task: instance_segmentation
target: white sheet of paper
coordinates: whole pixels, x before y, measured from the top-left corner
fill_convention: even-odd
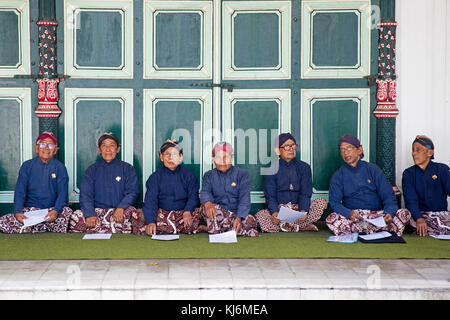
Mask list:
[[[293,223],[298,219],[302,218],[307,215],[307,212],[302,212],[296,211],[286,207],[282,206],[279,211],[278,214],[278,219],[289,223]]]
[[[210,234],[209,237],[209,242],[212,243],[237,243],[237,236],[235,231],[234,230],[226,232],[217,234]]]
[[[430,235],[431,237],[442,240],[450,240],[450,235]]]
[[[381,216],[379,217],[374,219],[370,219],[364,218],[364,220],[378,227],[382,228],[387,226],[383,217]]]
[[[179,235],[171,234],[165,234],[161,235],[152,235],[151,239],[156,240],[168,241],[173,240],[177,240],[179,239]]]
[[[112,234],[106,234],[97,233],[93,234],[87,234],[81,239],[110,239]]]
[[[46,220],[45,217],[48,213],[48,209],[40,209],[42,210],[37,210],[29,211],[23,214],[27,217],[27,219],[23,219],[24,225],[24,227],[32,226],[42,222]]]
[[[358,233],[354,233],[345,235],[337,236],[330,236],[326,241],[330,242],[349,243],[356,243],[358,238]]]
[[[360,235],[358,236],[365,240],[373,240],[385,238],[393,236],[392,235],[392,234],[386,231],[382,231],[382,232],[373,233],[373,234],[364,235]]]

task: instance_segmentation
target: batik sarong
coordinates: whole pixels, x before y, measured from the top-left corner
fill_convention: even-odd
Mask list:
[[[16,219],[15,214],[8,214],[0,217],[0,232],[7,233],[32,233],[49,232],[66,233],[68,229],[69,220],[72,213],[72,209],[68,207],[63,207],[63,210],[53,222],[44,222],[31,226],[26,227]],[[30,211],[36,210],[40,210],[39,208],[31,207],[25,207],[22,212],[24,213]]]
[[[201,222],[202,218],[200,212],[200,208],[196,208],[191,214],[192,218],[192,223],[190,227],[186,228],[184,224],[183,214],[185,210],[170,211],[159,208],[157,211],[156,224],[156,233],[159,234],[178,234],[176,233],[193,234],[199,232],[199,226]],[[145,235],[146,225],[147,225],[145,219],[142,209],[139,209],[132,215],[133,234],[140,235]]]
[[[399,209],[393,218],[392,222],[388,226],[380,228],[366,221],[353,221],[337,213],[333,213],[328,216],[326,220],[326,223],[330,230],[336,235],[341,235],[353,233],[364,233],[369,234],[381,231],[395,232],[399,236],[401,236],[406,225],[409,221],[411,217],[410,212],[406,209]],[[355,209],[353,211],[363,218],[373,219],[384,215],[384,211],[376,211]]]
[[[427,223],[428,229],[428,235],[450,235],[450,211],[441,211],[439,212],[421,212],[423,217]],[[416,222],[411,217],[410,222],[411,226],[416,230],[417,228]]]
[[[293,224],[283,223],[287,230],[299,230],[303,229],[319,220],[327,206],[327,201],[323,199],[319,198],[311,201],[310,209],[306,217],[305,221],[299,224],[295,223]],[[263,232],[278,232],[281,230],[280,225],[281,223],[276,224],[272,221],[270,212],[268,209],[264,209],[257,212],[255,216],[259,224],[260,228]],[[298,204],[283,204],[279,205],[279,209],[283,206],[287,207],[294,210],[298,211]]]
[[[216,204],[215,207],[216,211],[216,215],[215,219],[209,219],[206,214],[206,210],[204,206],[201,206],[201,212],[203,219],[205,219],[207,225],[207,229],[208,233],[214,234],[226,232],[233,230],[233,224],[236,217],[236,213],[227,210]],[[237,234],[239,236],[256,237],[258,236],[257,225],[257,221],[255,217],[251,215],[247,215],[244,219],[241,219],[241,228]]]
[[[130,206],[124,210],[123,219],[123,223],[119,223],[113,220],[113,215],[116,208],[108,208],[104,209],[100,208],[94,208],[97,215],[98,221],[97,225],[93,228],[87,228],[84,215],[81,210],[76,210],[72,215],[70,221],[70,227],[69,231],[73,233],[120,233],[127,234],[131,233],[132,229],[132,225],[131,220],[132,214],[137,210],[132,206]]]

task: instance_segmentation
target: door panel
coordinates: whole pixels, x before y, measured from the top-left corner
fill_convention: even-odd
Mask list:
[[[96,160],[100,159],[97,147],[98,138],[105,132],[111,132],[117,135],[121,144],[121,150],[117,157],[133,165],[133,101],[132,90],[128,89],[85,89],[66,88],[65,93],[65,159],[69,177],[69,197],[70,201],[78,201],[79,197],[79,190],[84,172],[89,165],[93,164]]]
[[[343,163],[338,150],[339,137],[347,133],[359,137],[367,157],[370,151],[369,135],[370,131],[370,116],[369,89],[304,89],[302,93],[302,119],[301,159],[311,165],[313,176],[313,191],[316,195],[327,196],[329,181],[332,175]]]
[[[0,134],[2,138],[0,141],[0,147],[2,151],[0,154],[0,202],[12,202],[14,197],[14,190],[20,165],[25,161],[31,158],[34,151],[32,150],[31,123],[31,90],[27,88],[0,88],[0,119],[2,119],[2,126],[0,126]]]
[[[180,145],[183,149],[183,164],[194,172],[200,182],[204,173],[211,169],[211,159],[207,152],[210,152],[212,143],[209,137],[212,131],[212,95],[210,90],[185,90],[157,89],[147,89],[144,94],[144,141],[143,145],[144,165],[144,177],[148,177],[157,169],[161,167],[159,156],[159,147],[168,139],[179,141]]]
[[[302,78],[306,79],[311,78],[360,78],[370,74],[370,37],[371,33],[370,26],[370,1],[302,1],[302,25],[301,36],[302,64]]]
[[[290,33],[291,5],[288,1],[224,1],[222,10],[223,40],[222,52],[223,66],[223,79],[279,79],[290,78],[290,62],[291,39]]]
[[[144,31],[143,35],[144,47],[144,78],[159,79],[212,79],[212,13],[212,1],[152,1],[144,0]]]
[[[264,175],[271,166],[277,161],[277,157],[274,153],[274,142],[279,133],[290,131],[290,89],[281,89],[279,90],[236,90],[231,93],[224,91],[223,108],[223,134],[224,140],[232,144],[234,148],[235,154],[234,164],[247,170],[250,174],[252,203],[257,203],[264,202],[263,189],[263,183]]]
[[[104,78],[108,79],[119,78],[133,78],[133,0],[106,1],[65,0],[64,5],[64,48],[65,74],[75,78]]]
[[[27,0],[19,0],[17,1],[3,1],[0,5],[0,77],[12,77],[15,75],[23,75],[30,74],[30,46],[29,5]]]

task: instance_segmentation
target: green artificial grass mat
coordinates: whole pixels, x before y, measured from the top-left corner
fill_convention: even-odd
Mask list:
[[[181,258],[369,258],[380,259],[417,258],[450,259],[450,242],[429,237],[419,237],[413,234],[403,236],[407,244],[366,244],[359,242],[353,244],[331,243],[325,240],[332,234],[327,230],[322,229],[318,232],[280,233],[263,233],[257,238],[238,237],[238,243],[228,244],[211,244],[206,233],[191,235],[180,235],[180,240],[170,241],[156,241],[147,236],[141,236],[118,234],[113,234],[110,240],[82,240],[83,234],[75,233],[63,234],[51,233],[29,234],[0,234],[0,260],[61,260],[96,259],[158,259]]]

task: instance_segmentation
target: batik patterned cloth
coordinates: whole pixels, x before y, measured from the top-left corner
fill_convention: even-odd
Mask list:
[[[193,234],[199,232],[199,226],[201,222],[202,218],[200,212],[200,208],[196,208],[191,214],[192,218],[192,224],[189,228],[185,228],[183,216],[184,210],[170,211],[159,208],[157,211],[156,224],[156,233],[159,234],[178,234],[176,233]],[[146,222],[144,214],[142,209],[138,209],[133,213],[132,220],[133,230],[133,234],[138,235],[146,235]]]
[[[441,211],[439,212],[421,212],[422,216],[425,220],[427,224],[428,228],[428,235],[450,235],[450,211]],[[411,217],[410,223],[413,228],[417,229],[416,221]]]
[[[396,213],[391,223],[386,227],[378,227],[366,221],[353,221],[339,214],[335,213],[330,214],[326,219],[326,223],[330,230],[336,235],[341,235],[353,233],[364,233],[369,234],[381,231],[395,232],[399,236],[401,236],[406,225],[409,221],[411,217],[410,212],[406,209],[399,209]],[[376,211],[355,209],[354,212],[363,218],[373,219],[384,215],[384,211]]]
[[[62,212],[58,216],[53,222],[44,222],[31,226],[26,227],[16,219],[15,214],[8,214],[0,217],[0,231],[4,233],[33,233],[48,232],[67,233],[70,216],[73,214],[72,209],[68,207],[63,207]],[[39,208],[31,207],[25,207],[22,212],[24,213],[30,211],[36,210],[40,210]]]
[[[77,210],[71,215],[70,222],[70,233],[120,233],[127,234],[131,233],[132,229],[132,225],[131,220],[132,214],[137,210],[133,206],[129,206],[124,210],[123,219],[123,223],[118,223],[113,220],[113,216],[115,208],[102,209],[100,208],[95,208],[95,212],[97,216],[98,220],[97,225],[93,228],[87,228],[84,216],[82,210]]]
[[[208,233],[213,234],[221,233],[231,231],[233,228],[233,224],[236,217],[236,213],[227,210],[216,204],[215,207],[216,211],[216,215],[215,219],[209,219],[206,214],[206,208],[202,205],[200,209],[202,217],[205,219],[207,226]],[[241,218],[241,228],[237,234],[239,236],[256,237],[258,236],[257,225],[257,221],[255,217],[251,215],[247,215],[245,218]]]
[[[299,226],[298,227],[299,230],[305,228],[319,220],[321,217],[328,204],[326,200],[319,198],[312,201],[310,207],[306,220],[299,224],[294,223]],[[261,230],[264,232],[280,232],[280,224],[276,224],[272,221],[271,216],[269,209],[265,209],[258,211],[255,216],[257,220]],[[280,207],[284,206],[294,210],[298,211],[298,204],[282,204],[278,206]],[[294,229],[291,225],[291,227],[287,229]]]

